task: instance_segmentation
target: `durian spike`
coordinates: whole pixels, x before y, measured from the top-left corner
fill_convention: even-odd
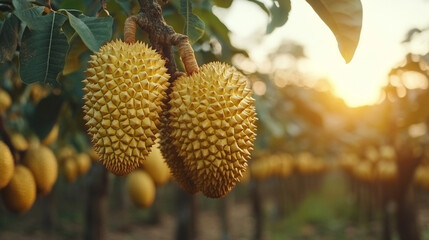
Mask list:
[[[135,43],[135,37],[137,25],[135,17],[131,16],[125,20],[124,27],[124,41],[127,43],[132,44],[130,43]]]
[[[188,37],[180,34],[176,34],[172,36],[173,40],[174,43],[176,41],[179,52],[182,61],[185,67],[187,74],[190,75],[199,71],[199,68],[191,45],[190,45]]]

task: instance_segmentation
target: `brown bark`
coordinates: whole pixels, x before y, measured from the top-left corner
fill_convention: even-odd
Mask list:
[[[192,240],[197,239],[197,220],[198,212],[197,203],[195,195],[191,195],[185,192],[181,189],[177,187],[177,209],[176,211],[177,219],[176,240]]]
[[[86,205],[85,221],[84,230],[84,240],[100,240],[105,239],[106,231],[106,199],[108,187],[108,173],[106,169],[100,164],[94,164],[89,175],[90,176],[88,189],[88,197]]]

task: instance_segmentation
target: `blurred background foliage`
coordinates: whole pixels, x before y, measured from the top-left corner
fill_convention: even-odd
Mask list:
[[[0,239],[135,239],[144,236],[148,239],[415,239],[429,239],[429,209],[427,204],[429,197],[428,107],[429,48],[426,54],[407,53],[402,63],[392,67],[379,101],[373,105],[351,108],[341,99],[334,95],[328,81],[309,76],[298,65],[306,57],[304,47],[295,42],[286,41],[270,55],[267,70],[257,71],[247,52],[231,44],[230,31],[212,10],[213,6],[227,8],[231,6],[232,0],[203,0],[185,1],[173,0],[163,6],[163,17],[179,34],[184,32],[185,26],[204,25],[204,31],[191,38],[199,65],[211,61],[220,61],[232,64],[249,77],[249,87],[253,88],[257,113],[259,118],[256,145],[247,173],[240,184],[225,198],[217,200],[183,194],[173,180],[163,186],[157,186],[155,203],[149,209],[140,209],[133,206],[126,192],[125,178],[107,174],[99,164],[93,163],[87,173],[73,179],[67,173],[65,160],[58,180],[51,194],[39,197],[31,210],[23,215],[12,214],[0,203]],[[6,121],[8,133],[19,133],[27,140],[34,138],[44,139],[57,124],[59,129],[58,140],[50,146],[60,160],[65,148],[74,149],[68,154],[91,153],[91,148],[82,119],[82,80],[91,51],[110,39],[123,38],[123,23],[128,16],[137,13],[140,9],[137,1],[121,0],[109,0],[104,10],[100,1],[78,0],[51,1],[51,7],[60,19],[47,20],[53,13],[44,9],[45,1],[15,1],[0,1],[0,85],[12,99],[12,104],[2,116]],[[43,29],[36,23],[45,21],[57,27],[58,36],[47,35],[49,39],[61,39],[56,45],[65,57],[61,67],[44,65],[49,78],[35,80],[31,74],[23,77],[22,62],[19,58],[25,41],[46,38],[46,30],[40,30],[41,36],[28,35],[29,29]],[[286,23],[291,6],[290,1],[265,1],[249,0],[271,17],[266,30],[267,34]],[[422,38],[429,42],[428,29],[411,29],[404,39],[404,45]],[[94,208],[91,202],[99,203],[104,223],[95,224],[90,213]],[[46,63],[39,53],[25,71],[41,71],[37,62]],[[183,16],[183,6],[195,16],[191,24]],[[73,26],[77,18],[89,28],[85,30]],[[147,35],[139,29],[137,38],[147,42]],[[36,13],[30,18],[22,12],[31,8]],[[93,40],[82,32],[89,30]],[[96,230],[106,234],[91,235]]]

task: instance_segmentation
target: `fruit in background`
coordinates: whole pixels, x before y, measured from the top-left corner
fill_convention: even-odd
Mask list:
[[[151,206],[155,198],[155,193],[156,189],[155,184],[149,174],[143,170],[137,169],[128,175],[127,178],[126,184],[129,196],[132,201],[136,206],[145,208]]]
[[[59,125],[57,124],[55,124],[49,133],[41,142],[42,145],[48,146],[54,143],[58,139],[59,131]]]
[[[29,145],[28,141],[27,140],[22,134],[15,132],[16,133],[11,133],[10,136],[12,143],[16,150],[21,151],[25,151],[28,149]]]
[[[149,174],[157,186],[160,186],[168,182],[170,178],[170,170],[165,162],[165,161],[159,148],[159,144],[157,144],[152,147],[152,150],[147,158],[142,164],[143,169]]]
[[[79,153],[81,154],[77,154],[74,159],[75,159],[77,166],[78,173],[79,175],[83,175],[87,173],[91,166],[92,162],[89,155],[86,153]]]
[[[13,176],[9,183],[2,191],[2,198],[5,205],[10,211],[17,213],[23,213],[29,210],[32,206],[36,198],[36,193],[37,189],[36,184],[34,177],[31,172],[28,168],[22,165],[17,165],[15,167]]]
[[[33,146],[28,149],[25,154],[23,160],[23,164],[27,166],[33,174],[39,194],[45,194],[50,192],[57,179],[58,175],[58,164],[54,154],[48,147],[41,145],[39,146]]]
[[[14,160],[11,152],[8,146],[2,141],[0,141],[0,189],[4,188],[9,182],[12,178],[14,171]]]
[[[73,157],[69,157],[65,159],[64,158],[62,167],[63,173],[67,181],[67,182],[71,183],[75,181],[77,178],[79,173],[78,166],[76,161]]]
[[[12,100],[9,94],[4,90],[0,88],[0,114],[2,114],[6,112],[6,111],[10,106],[12,102]]]
[[[102,163],[111,172],[117,175],[126,175],[138,167],[147,156],[159,130],[161,108],[166,95],[166,90],[169,84],[169,76],[165,67],[165,62],[159,54],[144,43],[138,42],[131,44],[125,43],[120,40],[116,40],[108,43],[101,47],[99,51],[93,54],[89,62],[84,82],[84,119],[93,143]]]

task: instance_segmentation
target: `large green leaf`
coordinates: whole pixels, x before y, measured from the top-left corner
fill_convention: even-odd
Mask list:
[[[23,34],[21,42],[21,47],[19,59],[20,63],[20,74],[23,81],[28,84],[36,82],[55,85],[58,84],[56,80],[58,73],[60,73],[64,67],[65,57],[69,47],[66,36],[60,31],[63,24],[67,19],[64,15],[54,12],[48,14],[37,18],[37,29],[26,28]]]
[[[64,100],[61,95],[50,94],[39,102],[36,107],[33,114],[30,117],[30,126],[34,132],[40,139],[44,139],[48,135],[50,131],[57,121],[61,108],[64,102]]]
[[[96,49],[98,50],[101,45],[110,40],[112,36],[113,26],[113,22],[114,22],[112,17],[91,17],[81,14],[83,15],[79,15],[79,19],[84,23],[85,23],[94,36],[97,45]]]
[[[281,27],[282,26],[287,22],[289,13],[291,9],[291,4],[290,0],[273,0],[273,4],[270,9],[270,13],[271,19],[267,27],[267,33],[270,33],[274,31],[277,27]]]
[[[270,15],[270,11],[266,6],[265,4],[257,0],[248,0],[248,1],[253,3],[257,5],[268,15]]]
[[[75,30],[85,44],[90,50],[94,52],[98,50],[102,44],[110,39],[112,32],[112,24],[113,22],[111,17],[103,18],[90,17],[82,15],[79,16],[79,18],[75,16],[69,12],[67,13],[71,27]],[[90,26],[87,25],[89,22]]]
[[[234,0],[212,0],[213,5],[223,8],[229,8],[231,5],[233,1]]]
[[[359,41],[362,24],[362,5],[360,0],[307,0],[307,1],[320,17],[324,21],[334,34],[337,40],[339,49],[344,59],[347,63],[351,61],[353,57]]]
[[[12,3],[14,7],[15,11],[21,11],[26,9],[31,8],[31,4],[28,1],[24,0],[13,0]]]
[[[205,30],[205,25],[204,23],[199,17],[192,13],[192,5],[190,0],[180,0],[180,13],[184,16],[185,20],[185,23],[184,34],[188,36],[191,43],[192,44],[199,40],[203,35]]]
[[[14,11],[14,14],[24,23],[32,30],[45,28],[45,26],[39,22],[39,20],[44,10],[44,7],[40,6],[38,7],[27,8],[23,9]]]
[[[17,47],[19,35],[19,20],[15,15],[11,14],[10,14],[0,27],[0,63],[12,60],[13,57],[15,53]]]

